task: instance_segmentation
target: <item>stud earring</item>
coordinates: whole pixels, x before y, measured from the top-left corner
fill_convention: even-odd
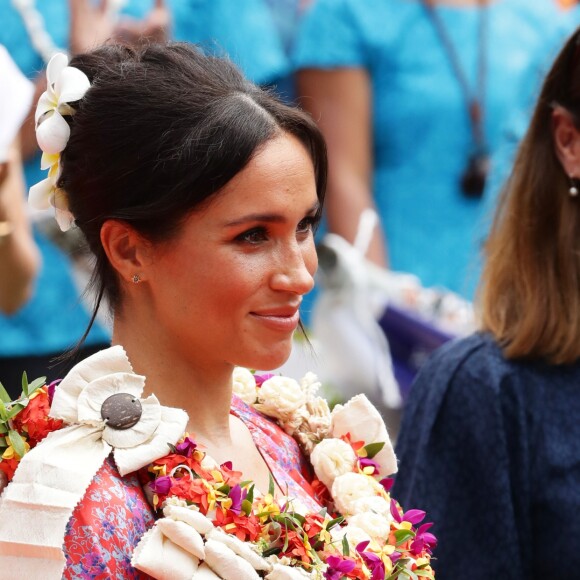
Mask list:
[[[139,274],[134,274],[132,278],[132,282],[135,284],[137,284],[141,282],[141,279]]]
[[[574,177],[575,176],[570,176],[570,182],[569,195],[572,197],[577,197],[579,193],[580,181],[580,180]]]

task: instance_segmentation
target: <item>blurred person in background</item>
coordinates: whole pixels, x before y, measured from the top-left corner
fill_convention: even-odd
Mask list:
[[[197,43],[206,53],[230,57],[251,81],[260,85],[276,85],[279,80],[287,75],[291,69],[289,61],[285,54],[283,42],[266,0],[201,0],[192,1],[180,0],[165,0],[165,5],[171,17],[170,36],[171,40]],[[124,7],[124,14],[133,16],[138,23],[149,14],[155,4],[154,0],[133,0]],[[131,35],[131,21],[121,21],[119,37],[123,38],[125,32],[129,32],[130,38],[141,34],[137,25],[137,35]]]
[[[423,366],[412,389],[405,412],[397,450],[400,466],[394,489],[401,503],[418,502],[436,523],[433,529],[440,543],[435,551],[438,580],[508,578],[512,580],[576,578],[580,567],[580,521],[577,516],[580,506],[580,251],[580,28],[565,45],[546,79],[526,135],[519,148],[512,174],[504,189],[485,250],[486,259],[480,288],[481,332],[444,346]]]
[[[60,0],[46,1],[14,0],[0,3],[0,43],[4,44],[21,71],[36,82],[35,101],[46,88],[44,67],[54,52],[67,47],[73,55],[91,49],[111,38],[133,43],[165,40],[171,35],[176,39],[199,42],[208,50],[229,54],[253,81],[269,85],[288,72],[289,66],[267,7],[262,0],[245,0],[233,11],[231,4],[222,0],[189,2],[154,0],[129,0],[123,3],[116,0]],[[12,395],[18,395],[23,370],[31,377],[48,374],[49,381],[63,376],[75,361],[109,346],[110,336],[106,319],[97,320],[86,339],[84,346],[71,361],[61,361],[57,358],[79,341],[88,325],[90,316],[77,288],[85,282],[77,278],[91,274],[74,267],[70,255],[82,250],[83,242],[78,240],[71,245],[71,234],[61,237],[50,221],[44,220],[43,224],[51,223],[53,231],[46,233],[46,225],[34,228],[34,236],[42,255],[42,266],[33,294],[22,308],[9,316],[0,315],[0,380]],[[27,186],[44,179],[34,132],[34,109],[20,133]],[[66,243],[64,250],[55,240]]]
[[[367,0],[315,0],[304,16],[295,51],[301,105],[311,112],[326,136],[331,162],[327,211],[328,229],[353,242],[362,210],[375,207],[381,219],[381,227],[376,229],[368,254],[375,263],[418,275],[424,286],[442,286],[471,298],[477,273],[477,252],[476,225],[482,216],[482,198],[489,165],[503,125],[521,99],[518,90],[534,64],[530,60],[541,53],[545,59],[551,48],[564,37],[566,29],[562,11],[550,0]]]
[[[0,45],[0,119],[0,312],[9,315],[16,311],[31,295],[35,275],[40,265],[39,253],[33,240],[25,209],[25,191],[17,133],[32,101],[33,89],[32,83],[25,78],[13,62],[5,48]]]

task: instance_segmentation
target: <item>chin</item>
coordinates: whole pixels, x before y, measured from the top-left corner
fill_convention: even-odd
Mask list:
[[[263,371],[269,371],[277,369],[285,363],[289,358],[292,351],[292,342],[291,340],[286,344],[270,345],[268,349],[264,351],[254,353],[238,366],[244,366],[245,368],[256,369]]]

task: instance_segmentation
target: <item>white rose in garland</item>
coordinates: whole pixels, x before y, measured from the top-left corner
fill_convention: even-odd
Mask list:
[[[275,376],[270,378],[263,383],[258,391],[258,403],[255,408],[267,415],[271,416],[282,422],[289,421],[300,408],[304,406],[307,400],[305,393],[296,380],[287,377]]]
[[[390,522],[393,519],[390,511],[390,503],[383,497],[377,496],[373,496],[356,500],[352,506],[353,514],[368,512],[373,512],[380,515]]]
[[[235,367],[233,374],[233,392],[247,404],[251,405],[255,403],[257,399],[257,391],[256,382],[253,374],[248,369],[241,367]]]
[[[336,508],[342,515],[347,516],[355,513],[355,501],[372,496],[379,496],[384,492],[382,487],[374,478],[358,473],[354,473],[350,472],[339,476],[335,479],[331,490],[331,494],[334,500]]]
[[[390,525],[390,519],[376,513],[370,512],[365,512],[354,515],[348,518],[348,524],[363,531],[372,538],[384,542],[389,535],[391,526]]]
[[[346,473],[352,472],[357,458],[355,452],[349,444],[339,439],[329,438],[322,441],[314,447],[310,459],[315,471],[317,477],[330,491],[334,482],[337,477]]]

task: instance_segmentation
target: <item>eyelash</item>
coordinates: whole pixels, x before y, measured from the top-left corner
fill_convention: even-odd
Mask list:
[[[243,232],[235,237],[236,241],[255,245],[267,240],[269,232],[267,228],[263,226],[259,226]],[[320,220],[320,216],[307,216],[299,223],[296,232],[302,234],[314,232]]]

